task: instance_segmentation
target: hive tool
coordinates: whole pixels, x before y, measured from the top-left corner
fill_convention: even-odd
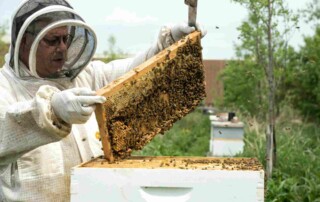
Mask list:
[[[196,23],[197,7],[197,0],[185,0],[185,4],[189,6],[188,17],[188,25],[191,26],[196,27]]]

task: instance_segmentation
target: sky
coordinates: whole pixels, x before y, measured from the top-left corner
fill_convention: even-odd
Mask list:
[[[98,39],[97,55],[101,55],[104,51],[108,50],[108,38],[113,35],[116,40],[116,49],[126,53],[133,54],[145,50],[153,44],[162,25],[171,25],[187,21],[188,17],[188,7],[184,4],[184,0],[119,0],[115,1],[107,0],[68,0],[74,8],[95,31]],[[229,0],[198,0],[197,17],[197,21],[207,30],[207,34],[201,41],[203,48],[203,59],[231,59],[235,57],[234,45],[239,42],[238,40],[239,33],[237,29],[243,21],[247,19],[247,12],[245,8]],[[298,49],[303,45],[303,36],[313,35],[312,26],[302,21],[299,24],[300,29],[295,30],[289,42],[289,44]],[[21,0],[0,0],[0,23],[9,23],[12,15],[19,4]],[[289,8],[295,11],[304,7],[309,0],[287,0]]]

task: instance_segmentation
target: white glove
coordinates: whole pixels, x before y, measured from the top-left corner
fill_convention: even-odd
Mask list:
[[[185,22],[174,25],[175,26],[169,27],[164,26],[160,31],[158,38],[158,47],[159,51],[160,51],[166,48],[171,45],[175,42],[179,40],[185,36],[196,30],[200,31],[201,33],[201,37],[203,37],[206,35],[207,31],[198,23],[197,22],[196,27],[191,27]]]
[[[56,116],[58,117],[67,123],[72,124],[80,124],[84,123],[88,120],[95,109],[95,103],[104,103],[106,100],[106,98],[102,96],[97,96],[95,91],[93,91],[88,88],[73,88],[66,90],[53,94],[51,101],[51,105]]]
[[[141,53],[136,56],[130,66],[132,67],[132,68],[137,66],[145,61],[158,53],[171,45],[175,42],[179,40],[183,37],[187,35],[196,30],[197,30],[201,32],[201,37],[205,36],[207,32],[198,22],[196,25],[196,29],[195,27],[191,27],[186,23],[181,23],[175,25],[171,27],[165,26],[162,27],[158,35],[157,43],[156,43],[150,47],[147,51]]]
[[[200,31],[201,33],[201,37],[204,37],[206,35],[207,31],[198,23],[196,23],[196,27],[191,27],[185,22],[174,25],[171,29],[171,34],[174,41],[178,41],[179,40],[183,37],[187,35],[196,30]]]

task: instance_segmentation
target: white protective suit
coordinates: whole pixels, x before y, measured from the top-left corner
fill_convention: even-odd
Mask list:
[[[95,137],[98,127],[94,115],[84,124],[68,124],[58,119],[53,112],[51,104],[51,98],[54,93],[76,87],[86,87],[96,91],[110,82],[149,58],[184,35],[195,30],[185,25],[176,26],[170,33],[170,29],[161,29],[157,42],[146,51],[139,54],[133,58],[118,60],[106,64],[100,61],[90,61],[95,49],[95,36],[92,31],[77,14],[69,15],[73,8],[64,0],[30,0],[22,4],[26,10],[19,9],[13,19],[12,41],[9,52],[6,56],[6,63],[0,71],[0,201],[70,201],[70,174],[71,168],[81,163],[102,155],[101,144]],[[68,22],[73,23],[70,30],[76,35],[71,43],[78,43],[74,48],[71,44],[69,49],[80,50],[87,50],[90,54],[82,54],[83,52],[68,54],[72,57],[78,58],[75,64],[81,63],[74,69],[69,69],[65,71],[76,72],[72,79],[67,77],[46,79],[40,78],[35,71],[33,57],[29,63],[29,69],[18,58],[20,40],[25,31],[33,20],[29,21],[31,14],[35,20],[34,13],[46,9],[52,5],[58,5],[52,9],[65,9],[64,13],[50,16],[54,18],[61,16],[64,26]],[[39,33],[40,38],[35,38],[35,46],[47,32],[46,28]],[[83,41],[91,45],[84,48],[79,48]],[[83,32],[87,41],[83,40]],[[76,42],[77,33],[80,34]],[[68,21],[70,17],[74,21]],[[77,26],[81,28],[77,32]],[[32,49],[30,55],[34,54]],[[17,22],[18,17],[21,23]]]
[[[102,155],[101,144],[94,136],[98,129],[94,114],[86,124],[63,125],[63,123],[54,125],[54,120],[51,119],[50,99],[52,94],[57,91],[75,87],[88,87],[94,90],[99,89],[131,68],[130,64],[133,60],[131,59],[117,61],[107,64],[100,62],[92,62],[71,82],[62,82],[63,84],[53,81],[44,80],[40,81],[32,80],[21,80],[15,76],[11,68],[6,64],[0,72],[0,176],[3,192],[8,201],[66,201],[70,198],[70,168],[93,158]]]
[[[93,54],[87,54],[88,58],[80,61],[88,61],[75,77],[71,79],[67,77],[50,79],[39,78],[29,64],[29,70],[18,58],[17,45],[20,39],[17,33],[22,35],[30,21],[24,16],[21,21],[25,23],[19,27],[22,31],[13,33],[12,42],[9,52],[6,57],[6,63],[0,71],[0,201],[70,201],[70,172],[71,168],[81,163],[102,155],[101,144],[95,137],[98,128],[94,115],[84,124],[69,124],[59,121],[53,113],[51,106],[51,98],[54,93],[76,87],[87,87],[93,90],[97,90],[152,56],[173,42],[172,36],[168,29],[162,30],[156,43],[148,50],[132,58],[114,61],[107,64],[100,61],[93,61],[89,62]],[[29,0],[28,3],[43,2],[47,3],[36,11],[43,9],[49,4],[60,5],[70,8],[64,0]],[[90,34],[92,30],[77,21],[72,25],[79,25],[87,31],[82,33]],[[31,10],[30,15],[34,13],[33,6],[28,6]],[[90,51],[94,52],[95,46],[91,47]],[[45,31],[40,33],[44,37]]]

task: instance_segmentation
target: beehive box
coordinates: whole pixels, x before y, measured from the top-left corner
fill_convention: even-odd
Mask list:
[[[126,159],[111,163],[102,157],[83,164],[72,169],[71,180],[71,202],[86,202],[90,201],[99,202],[115,202],[119,201],[134,202],[205,202],[213,201],[226,202],[259,202],[264,201],[264,172],[261,165],[256,159],[248,158],[225,158],[203,157],[145,157],[131,156]]]
[[[209,156],[233,156],[239,153],[243,152],[244,144],[244,123],[240,121],[239,122],[221,121],[214,116],[210,116],[211,124],[210,136],[211,136],[210,140],[210,144],[209,148],[210,148]]]
[[[205,96],[205,88],[200,39],[200,32],[197,31],[190,34],[153,57],[118,79],[98,91],[97,94],[107,97],[107,102],[97,106],[96,115],[99,127],[105,158],[111,162],[128,157],[133,150],[140,150],[158,134],[163,133],[172,127],[173,123],[189,113],[198,105]]]

